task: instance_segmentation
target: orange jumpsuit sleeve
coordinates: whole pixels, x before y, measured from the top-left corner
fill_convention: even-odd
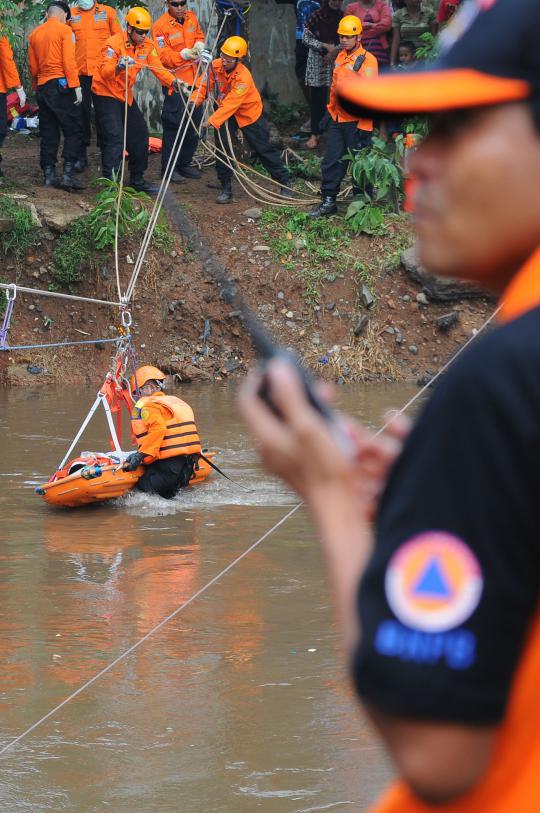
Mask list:
[[[159,58],[162,64],[165,68],[172,69],[179,67],[184,62],[180,55],[179,49],[174,49],[167,40],[167,32],[160,26],[156,24],[153,29],[152,38]]]
[[[65,77],[70,88],[75,88],[80,86],[80,82],[79,77],[75,51],[75,39],[74,34],[71,28],[66,25],[66,30],[63,34],[62,45],[62,59]]]
[[[166,419],[161,409],[157,406],[153,404],[148,404],[143,407],[142,414],[147,433],[140,441],[138,445],[138,451],[145,455],[144,463],[148,464],[152,462],[156,459],[164,437],[167,430]]]
[[[116,51],[108,39],[102,52],[101,61],[99,67],[99,72],[104,80],[108,81],[115,78],[116,74],[117,63],[121,56],[120,52]]]
[[[31,79],[33,89],[35,90],[37,86],[37,82],[38,68],[36,56],[32,38],[30,35],[29,39],[28,52],[28,57],[29,71]]]
[[[157,53],[155,46],[153,46],[148,53],[147,62],[148,67],[160,82],[163,86],[170,87],[175,79],[175,76],[168,70],[164,67]]]
[[[205,34],[202,29],[198,20],[197,18],[197,28],[195,34],[195,42],[205,42]]]
[[[217,109],[208,120],[208,124],[216,128],[218,128],[233,115],[234,115],[241,106],[249,90],[249,86],[245,81],[237,80],[231,86],[229,91]]]
[[[11,46],[6,36],[0,36],[0,70],[5,85],[7,89],[18,87],[20,87],[21,83],[19,75],[14,60]]]
[[[210,72],[207,76],[201,75],[196,79],[195,87],[190,97],[190,102],[197,107],[203,103],[215,85],[215,81]]]

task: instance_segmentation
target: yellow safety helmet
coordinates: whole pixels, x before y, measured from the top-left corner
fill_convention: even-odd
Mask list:
[[[246,40],[238,36],[232,36],[225,40],[225,41],[221,47],[221,52],[230,57],[235,58],[242,58],[247,55],[248,47]]]
[[[135,7],[130,9],[126,17],[126,23],[132,27],[135,28],[147,31],[151,30],[152,24],[151,14],[145,9],[141,7]]]
[[[159,368],[150,365],[146,365],[139,368],[131,378],[131,382],[130,383],[132,392],[136,392],[137,385],[140,390],[149,380],[162,381],[166,380],[166,374],[162,372]]]
[[[356,15],[346,15],[341,20],[337,29],[337,33],[342,36],[360,36],[362,32],[362,22]]]

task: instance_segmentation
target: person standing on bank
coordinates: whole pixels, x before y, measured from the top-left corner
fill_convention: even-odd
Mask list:
[[[172,499],[181,488],[188,485],[201,452],[201,446],[192,408],[187,403],[174,396],[166,395],[163,391],[166,375],[158,368],[148,365],[138,369],[131,380],[132,394],[138,389],[140,396],[133,408],[131,425],[138,444],[138,451],[129,454],[123,465],[124,471],[133,471],[141,465],[146,467],[135,488],[148,493],[155,493],[166,499]]]
[[[167,68],[180,80],[189,86],[193,85],[197,71],[197,59],[205,48],[205,37],[195,13],[187,8],[187,0],[167,0],[167,10],[153,25],[153,39],[161,62]],[[174,92],[169,94],[164,86],[164,101],[161,117],[163,126],[162,177],[165,172],[181,122],[182,126],[183,141],[170,182],[182,183],[184,178],[201,178],[201,171],[191,164],[198,142],[198,136],[195,128],[199,129],[202,115],[202,108],[197,108],[192,112],[193,124],[185,114],[186,100],[182,93]]]
[[[311,409],[293,366],[273,361],[265,369],[266,389],[281,419],[259,398],[260,376],[256,375],[244,386],[240,408],[259,441],[265,461],[303,496],[320,531],[348,646],[357,690],[388,749],[401,777],[370,813],[536,813],[540,808],[540,703],[540,559],[538,541],[540,519],[538,455],[540,441],[540,4],[535,0],[500,0],[466,4],[446,32],[447,44],[453,31],[463,33],[429,70],[388,75],[368,83],[347,75],[337,87],[346,102],[380,115],[430,115],[429,135],[410,159],[417,182],[415,213],[420,261],[425,268],[439,276],[465,279],[501,295],[498,326],[477,340],[456,360],[438,384],[399,453],[406,428],[378,438],[354,421],[347,424],[352,456],[344,457],[319,414]]]
[[[21,108],[25,106],[26,102],[26,95],[21,83],[18,71],[14,61],[12,49],[10,44],[8,38],[0,33],[0,151],[2,147],[7,133],[7,110],[6,99],[8,90],[15,88]],[[0,152],[0,178],[3,174],[1,167],[2,157]]]
[[[75,36],[75,50],[80,82],[83,98],[81,108],[83,131],[83,150],[74,167],[76,172],[82,172],[88,165],[87,150],[91,142],[91,122],[92,100],[91,88],[93,76],[97,69],[105,42],[108,38],[121,32],[122,28],[118,19],[116,11],[108,5],[90,0],[78,0],[77,5],[71,7],[71,16],[69,22]],[[101,136],[96,122],[96,134],[98,147],[101,148]]]
[[[248,44],[242,37],[234,36],[227,39],[221,47],[221,57],[212,62],[212,68],[207,77],[198,82],[190,100],[197,105],[201,105],[209,92],[215,88],[217,95],[217,108],[208,119],[208,126],[215,127],[215,139],[216,147],[224,152],[232,163],[234,158],[229,141],[230,136],[231,142],[239,128],[249,144],[273,179],[281,183],[281,196],[291,197],[290,179],[279,152],[270,142],[268,129],[264,119],[262,99],[249,70],[240,60],[248,54]],[[216,160],[216,172],[221,185],[221,191],[216,199],[216,203],[225,204],[232,201],[232,169],[218,156]]]
[[[368,80],[376,76],[378,72],[378,66],[376,58],[364,49],[361,40],[362,24],[359,18],[353,15],[347,15],[340,21],[338,29],[341,49],[335,61],[328,111],[332,120],[328,132],[325,153],[321,166],[322,181],[321,186],[322,203],[309,214],[312,219],[337,213],[336,199],[348,165],[345,155],[350,150],[354,151],[369,147],[372,140],[373,121],[350,113],[341,106],[337,96],[336,87],[340,77],[346,72],[352,72]]]
[[[157,194],[157,187],[143,179],[148,163],[149,132],[145,119],[133,96],[133,86],[141,69],[148,68],[164,86],[178,90],[180,86],[174,75],[163,67],[152,41],[148,36],[151,28],[151,16],[145,8],[133,7],[126,16],[126,31],[115,35],[106,41],[100,64],[93,78],[92,89],[95,109],[102,136],[102,172],[104,177],[111,178],[120,171],[122,158],[126,96],[126,69],[128,74],[127,150],[129,155],[130,187],[151,194]]]
[[[38,102],[40,131],[40,163],[46,186],[60,186],[68,190],[75,190],[83,188],[73,175],[75,163],[81,154],[82,144],[82,127],[80,109],[82,95],[75,56],[75,45],[73,32],[66,23],[70,16],[70,6],[62,0],[56,0],[48,5],[46,21],[29,35],[29,69]],[[56,167],[61,131],[64,137],[63,158],[63,176],[59,180],[56,175]]]

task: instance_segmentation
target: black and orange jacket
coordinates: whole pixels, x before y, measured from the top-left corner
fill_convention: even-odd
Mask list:
[[[203,102],[209,92],[217,86],[217,97],[218,109],[209,117],[208,125],[218,128],[226,121],[234,115],[237,123],[240,128],[250,125],[259,119],[263,111],[262,99],[249,70],[239,61],[234,70],[227,74],[223,67],[222,60],[218,58],[212,62],[212,67],[208,74],[208,80],[204,79],[198,82],[190,100],[198,106]]]
[[[0,93],[5,93],[10,89],[20,87],[21,83],[19,75],[14,61],[13,54],[10,43],[5,35],[0,35]]]
[[[71,8],[71,17],[68,23],[71,27],[75,36],[76,59],[80,76],[93,76],[97,69],[106,40],[122,30],[116,11],[110,6],[97,2],[91,10],[83,10],[76,5]]]
[[[135,63],[128,68],[128,105],[133,103],[133,86],[141,69],[148,68],[164,86],[170,87],[175,78],[173,74],[164,68],[158,56],[153,41],[148,38],[139,45],[133,44],[125,32],[120,32],[107,40],[102,53],[98,69],[93,76],[92,91],[95,95],[112,97],[124,102],[125,96],[125,70],[117,71],[118,60],[122,57],[128,57]]]
[[[70,88],[80,87],[79,77],[75,55],[75,39],[71,28],[57,19],[52,18],[36,28],[29,36],[29,68],[34,89],[53,79],[65,78]]]
[[[343,109],[338,102],[336,90],[337,82],[342,75],[347,72],[357,72],[358,76],[368,79],[378,75],[378,60],[360,44],[352,51],[341,50],[336,57],[330,92],[330,99],[327,108],[332,120],[339,123],[357,121],[357,128],[368,132],[373,130],[373,121],[369,119],[360,119]],[[356,61],[363,58],[363,62],[359,68],[355,71]]]
[[[177,21],[166,11],[154,24],[152,34],[158,55],[163,65],[170,70],[181,80],[191,85],[194,80],[196,72],[196,63],[192,60],[184,60],[179,53],[186,48],[190,49],[198,42],[204,42],[205,36],[194,12],[187,10],[183,22]]]
[[[164,459],[181,455],[201,453],[201,446],[193,411],[187,403],[176,397],[167,395],[161,392],[157,392],[149,396],[140,398],[134,406],[132,413],[132,427],[138,446],[138,451],[145,455],[144,463],[148,464],[157,459]]]

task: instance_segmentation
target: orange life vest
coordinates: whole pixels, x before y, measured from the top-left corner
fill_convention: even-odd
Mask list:
[[[140,398],[134,406],[132,414],[132,428],[138,443],[147,435],[147,427],[143,415],[144,407],[150,404],[157,405],[164,415],[167,428],[156,457],[162,459],[183,455],[201,453],[201,446],[193,411],[187,403],[174,396],[160,394]]]

